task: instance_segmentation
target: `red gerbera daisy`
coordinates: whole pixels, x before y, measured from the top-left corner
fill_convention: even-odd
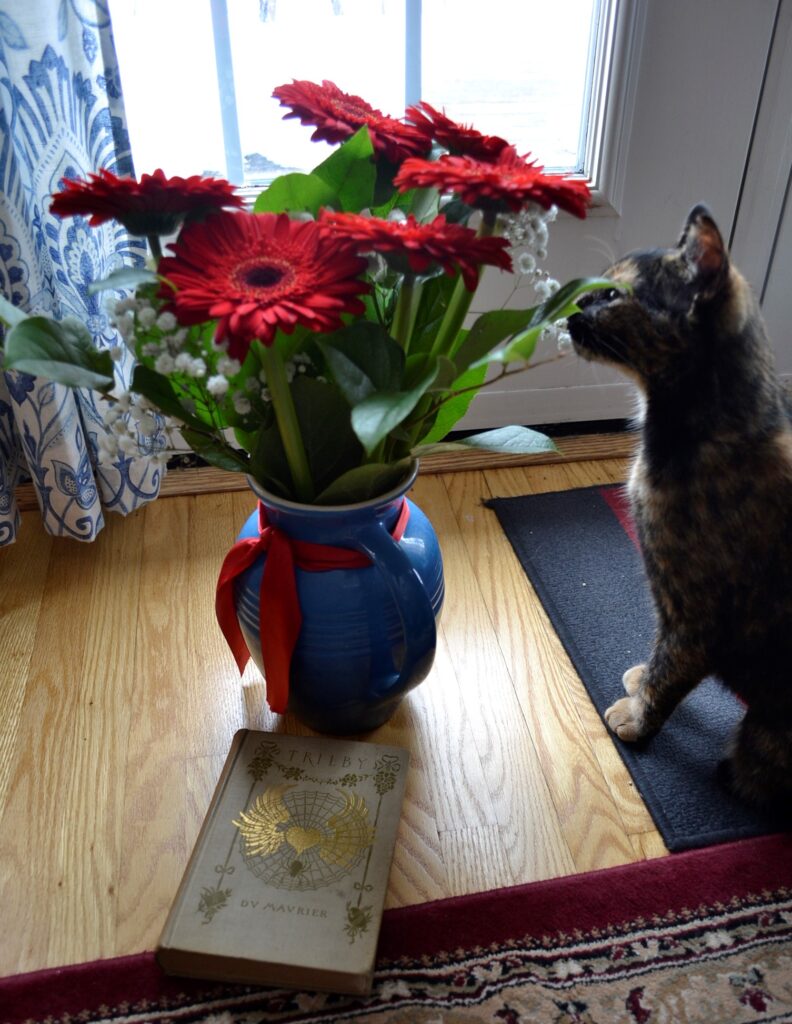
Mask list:
[[[406,112],[408,121],[430,133],[437,142],[455,155],[465,155],[488,162],[496,160],[501,151],[509,145],[507,141],[499,137],[484,135],[471,127],[460,125],[422,100],[415,106],[408,107]]]
[[[532,201],[546,208],[554,204],[580,218],[584,218],[590,201],[590,190],[585,180],[565,178],[561,175],[545,174],[543,167],[517,155],[513,147],[509,146],[501,151],[496,161],[487,162],[466,156],[443,156],[434,162],[418,159],[405,160],[393,182],[402,192],[414,188],[436,188],[443,192],[455,192],[466,204],[482,209],[496,212],[519,211],[525,203]]]
[[[162,170],[155,170],[153,174],[143,174],[139,182],[129,177],[121,178],[103,168],[96,174],[88,174],[88,180],[61,179],[62,191],[53,195],[50,211],[60,216],[91,215],[89,224],[94,227],[111,219],[119,221],[131,234],[139,236],[166,235],[174,231],[183,220],[201,219],[210,213],[226,207],[242,207],[243,199],[234,192],[234,187],[224,179],[197,176],[167,178]]]
[[[229,340],[229,352],[234,358],[243,359],[253,338],[271,346],[278,328],[290,334],[299,322],[314,331],[330,331],[342,326],[342,313],[362,314],[364,307],[357,295],[366,291],[368,286],[358,277],[367,262],[351,252],[349,244],[328,236],[315,221],[292,221],[286,214],[220,213],[203,222],[186,226],[173,246],[174,256],[161,259],[159,270],[176,288],[175,295],[166,284],[161,293],[181,324],[190,325],[217,318],[216,340]]]
[[[511,260],[507,251],[508,243],[505,239],[496,237],[478,238],[472,229],[459,225],[448,223],[442,214],[429,223],[421,224],[411,215],[404,221],[388,221],[353,213],[336,213],[322,212],[320,223],[343,237],[357,241],[362,251],[376,251],[395,258],[394,265],[397,270],[423,274],[438,264],[450,276],[460,269],[467,290],[473,291],[477,287],[480,265],[492,265],[511,271]]]
[[[376,110],[360,97],[343,92],[332,81],[324,80],[321,85],[307,81],[294,80],[291,85],[286,84],[276,88],[273,93],[282,106],[290,107],[291,111],[283,119],[297,117],[303,125],[317,126],[311,140],[323,140],[334,144],[348,139],[365,124],[368,128],[375,154],[383,156],[393,164],[398,164],[407,158],[426,154],[431,147],[431,134],[424,128],[405,124]]]

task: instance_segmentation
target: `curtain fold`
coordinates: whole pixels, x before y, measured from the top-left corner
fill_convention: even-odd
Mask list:
[[[121,176],[133,173],[109,9],[99,0],[0,0],[0,287],[7,298],[29,313],[76,318],[87,326],[97,346],[115,351],[117,383],[123,388],[130,382],[133,360],[113,326],[108,294],[89,295],[89,286],[124,265],[141,264],[146,246],[113,221],[91,229],[86,218],[59,219],[49,213],[49,198],[63,178],[83,177],[104,167]],[[13,492],[21,479],[29,477],[35,488],[45,529],[52,534],[88,541],[103,527],[103,507],[126,514],[157,496],[164,463],[164,436],[140,437],[142,455],[120,455],[111,463],[99,461],[99,438],[107,431],[101,415],[105,401],[91,391],[73,391],[43,379],[19,373],[0,373],[0,545],[13,541],[20,522]],[[109,300],[117,301],[124,293],[114,292]]]

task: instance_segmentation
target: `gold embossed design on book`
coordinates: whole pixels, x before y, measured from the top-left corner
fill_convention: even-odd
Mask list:
[[[232,822],[239,828],[243,842],[243,853],[248,869],[271,885],[288,890],[314,889],[333,883],[356,868],[374,840],[375,831],[368,821],[368,807],[362,797],[339,790],[333,791],[308,790],[295,793],[293,784],[286,783],[269,789],[257,798],[249,812],[240,812],[240,819]]]

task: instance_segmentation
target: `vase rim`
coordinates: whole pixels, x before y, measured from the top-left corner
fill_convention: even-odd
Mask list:
[[[385,504],[397,498],[406,492],[413,484],[418,474],[419,468],[419,459],[413,459],[407,473],[399,483],[388,491],[360,502],[331,505],[303,503],[284,498],[269,491],[250,476],[246,477],[249,485],[255,494],[269,504],[284,509],[305,512],[350,512],[379,504]]]

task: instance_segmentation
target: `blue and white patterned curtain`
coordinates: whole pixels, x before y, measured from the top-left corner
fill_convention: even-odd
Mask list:
[[[88,326],[98,347],[116,347],[120,342],[106,309],[106,296],[88,294],[88,286],[121,266],[139,264],[146,253],[140,240],[133,239],[114,221],[89,229],[86,218],[59,219],[49,213],[49,199],[63,177],[81,177],[102,167],[121,175],[133,173],[108,7],[102,0],[0,0],[0,287],[7,298],[26,311],[62,318],[75,316]],[[98,464],[99,439],[105,431],[99,397],[88,391],[76,392],[32,376],[0,372],[0,546],[14,540],[19,520],[14,494],[19,480],[30,477],[37,492],[44,526],[51,534],[92,541],[103,525],[103,507],[125,514],[157,496],[162,470],[159,459],[119,455],[112,464]],[[127,351],[116,365],[120,385],[129,382],[132,363]],[[162,439],[150,438],[144,441],[153,452]]]

